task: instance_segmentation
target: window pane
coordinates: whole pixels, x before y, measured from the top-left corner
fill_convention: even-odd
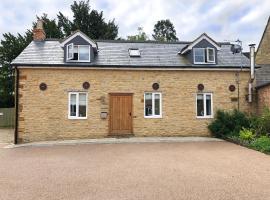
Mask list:
[[[145,93],[145,116],[152,116],[153,112],[152,114],[152,93]]]
[[[212,114],[211,111],[212,110],[211,105],[211,95],[206,95],[206,115],[211,115]]]
[[[197,97],[197,116],[204,116],[204,107],[203,94],[198,94]]]
[[[195,48],[194,50],[194,54],[195,62],[205,62],[205,50],[203,49]]]
[[[157,115],[160,115],[160,94],[155,94],[155,113],[153,114]]]
[[[86,94],[79,94],[79,117],[86,117],[86,102],[87,104],[86,99]]]
[[[214,59],[214,50],[212,49],[208,49],[208,57],[209,61],[212,61],[213,63]]]
[[[72,59],[73,55],[73,51],[72,44],[71,44],[67,46],[68,54],[68,59]]]
[[[71,94],[70,97],[70,116],[76,116],[76,94]]]
[[[73,50],[74,56],[73,54],[73,59],[71,60],[78,60],[78,46],[74,46]]]
[[[79,49],[79,60],[89,60],[89,54],[90,54],[89,50],[89,46],[80,46]]]

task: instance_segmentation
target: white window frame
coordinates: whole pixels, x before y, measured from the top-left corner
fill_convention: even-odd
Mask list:
[[[68,109],[68,119],[87,119],[88,103],[88,93],[86,92],[69,92]],[[79,94],[86,94],[86,116],[84,117],[79,117]],[[71,116],[70,104],[71,102],[71,95],[74,94],[76,95],[76,116]]]
[[[69,62],[90,62],[91,58],[91,56],[90,45],[74,45],[72,42],[70,45],[69,43],[66,47],[66,60]],[[83,46],[88,46],[89,55],[89,59],[87,60],[80,60],[79,48]],[[74,58],[74,54],[73,52],[74,46],[77,46],[78,48],[78,60],[71,60]],[[68,57],[69,51],[68,53],[68,48],[71,44],[72,46],[72,56],[73,54],[72,58],[70,58]]]
[[[194,64],[206,64],[205,59],[205,55],[206,57],[205,52],[205,48],[193,48],[193,56]],[[196,62],[195,57],[195,49],[203,49],[204,51],[204,62]]]
[[[66,48],[67,48],[66,51],[67,53],[66,54],[67,60],[70,60],[74,58],[74,55],[73,50],[74,46],[73,43],[69,43],[71,44],[68,44]],[[71,55],[73,56],[69,57],[69,48],[71,45],[71,49],[70,50],[72,51]]]
[[[140,57],[141,55],[141,53],[139,49],[129,49],[129,56],[132,57]]]
[[[207,56],[207,62],[210,63],[215,63],[215,50],[214,48],[206,48]],[[213,50],[213,56],[214,60],[211,61],[209,58],[209,50]]]
[[[144,112],[143,110],[144,114],[144,118],[162,118],[162,93],[158,92],[145,92],[144,95]],[[146,94],[148,94],[149,93],[153,94],[152,95],[152,116],[146,116],[145,113],[145,103],[146,97],[145,99]],[[155,98],[154,100],[155,94],[159,94],[160,96],[160,113],[159,115],[155,115],[153,112],[155,112]]]
[[[214,117],[213,110],[213,93],[196,93],[196,118],[212,118]],[[198,95],[203,95],[203,100],[204,104],[203,102],[204,108],[204,116],[198,116],[198,111],[197,113],[198,107],[197,109],[198,104],[197,106]],[[211,115],[206,115],[207,111],[206,113],[206,95],[210,95],[211,97]]]

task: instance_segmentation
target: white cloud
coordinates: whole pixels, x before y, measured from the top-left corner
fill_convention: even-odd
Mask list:
[[[169,19],[173,22],[180,40],[192,40],[202,33],[205,32],[218,41],[242,39],[246,50],[248,43],[259,43],[262,34],[269,14],[270,0],[228,0],[224,1],[210,0],[195,0],[191,1],[181,0],[150,0],[146,1],[142,0],[90,0],[91,8],[104,11],[104,15],[107,20],[115,18],[116,23],[119,25],[119,36],[124,37],[137,33],[137,26],[142,26],[147,34],[151,37],[153,27],[157,20],[164,19]],[[50,17],[55,17],[59,10],[72,19],[72,14],[70,10],[70,5],[74,0],[41,0],[37,1],[31,0],[18,0],[15,2],[8,0],[2,0],[0,6],[0,35],[6,32],[17,33],[23,33],[27,28],[31,28],[32,23],[35,19],[35,16],[46,12]]]

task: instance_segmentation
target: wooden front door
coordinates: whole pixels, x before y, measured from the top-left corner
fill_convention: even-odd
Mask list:
[[[133,130],[132,125],[132,120],[133,116],[132,109],[132,94],[123,94],[119,93],[121,94],[110,94],[110,110],[109,117],[110,115],[109,126],[109,134],[112,135],[125,135],[132,134]]]

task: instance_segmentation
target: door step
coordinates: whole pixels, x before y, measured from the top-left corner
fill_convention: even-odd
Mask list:
[[[128,138],[135,137],[135,135],[131,133],[129,134],[117,134],[113,135],[115,134],[111,135],[108,135],[107,138]]]

